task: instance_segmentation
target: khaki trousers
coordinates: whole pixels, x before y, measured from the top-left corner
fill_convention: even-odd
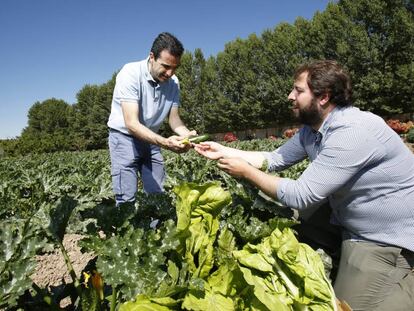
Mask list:
[[[363,241],[358,241],[346,240],[342,242],[340,263],[334,287],[336,295],[339,299],[347,302],[354,311],[362,310],[391,311],[407,311],[414,310],[414,274],[413,270],[414,258],[414,253],[397,247],[387,246],[381,246],[374,243]]]
[[[333,282],[336,295],[339,299],[347,302],[354,311],[360,310],[369,311],[373,310],[380,311],[414,311],[414,274],[413,270],[414,258],[413,252],[390,246],[381,246],[371,242],[363,241],[342,240],[340,227],[334,226],[329,223],[331,210],[328,204],[324,204],[311,214],[300,219],[301,223],[293,228],[298,232],[300,241],[308,244],[315,249],[321,248],[331,257],[333,266],[330,277]]]

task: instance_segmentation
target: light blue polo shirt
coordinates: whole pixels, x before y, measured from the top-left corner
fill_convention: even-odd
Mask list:
[[[148,62],[149,58],[138,62],[134,62],[124,65],[117,75],[116,80],[111,107],[111,111],[107,125],[111,128],[127,134],[129,134],[124,121],[121,105],[121,101],[136,101],[139,106],[139,122],[157,133],[161,125],[164,120],[169,114],[171,107],[179,105],[179,83],[178,78],[174,75],[165,82],[157,83],[152,77],[148,69]]]

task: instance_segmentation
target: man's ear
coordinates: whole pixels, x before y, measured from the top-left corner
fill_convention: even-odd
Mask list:
[[[328,104],[330,99],[330,95],[329,93],[325,93],[325,94],[321,96],[319,101],[321,106],[324,106]]]
[[[155,59],[154,53],[152,52],[150,52],[149,57],[151,60]]]

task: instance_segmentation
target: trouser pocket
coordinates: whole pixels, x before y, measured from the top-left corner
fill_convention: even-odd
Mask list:
[[[135,201],[135,196],[137,189],[137,178],[136,171],[132,169],[123,169],[115,171],[112,175],[113,190],[115,194],[116,203],[118,204],[126,202],[131,202]]]

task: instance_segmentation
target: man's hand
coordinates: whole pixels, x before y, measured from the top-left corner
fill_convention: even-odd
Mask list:
[[[218,143],[214,142],[202,142],[202,143],[194,145],[194,149],[201,155],[211,160],[217,160],[225,156],[224,152],[224,146]]]
[[[246,177],[246,173],[248,170],[253,168],[248,162],[240,158],[222,158],[218,160],[218,167],[221,169],[234,177],[239,177],[243,178]]]
[[[192,146],[188,144],[184,144],[183,141],[183,140],[185,137],[175,135],[168,137],[166,140],[166,142],[164,147],[174,152],[179,153],[183,153],[188,151]]]

